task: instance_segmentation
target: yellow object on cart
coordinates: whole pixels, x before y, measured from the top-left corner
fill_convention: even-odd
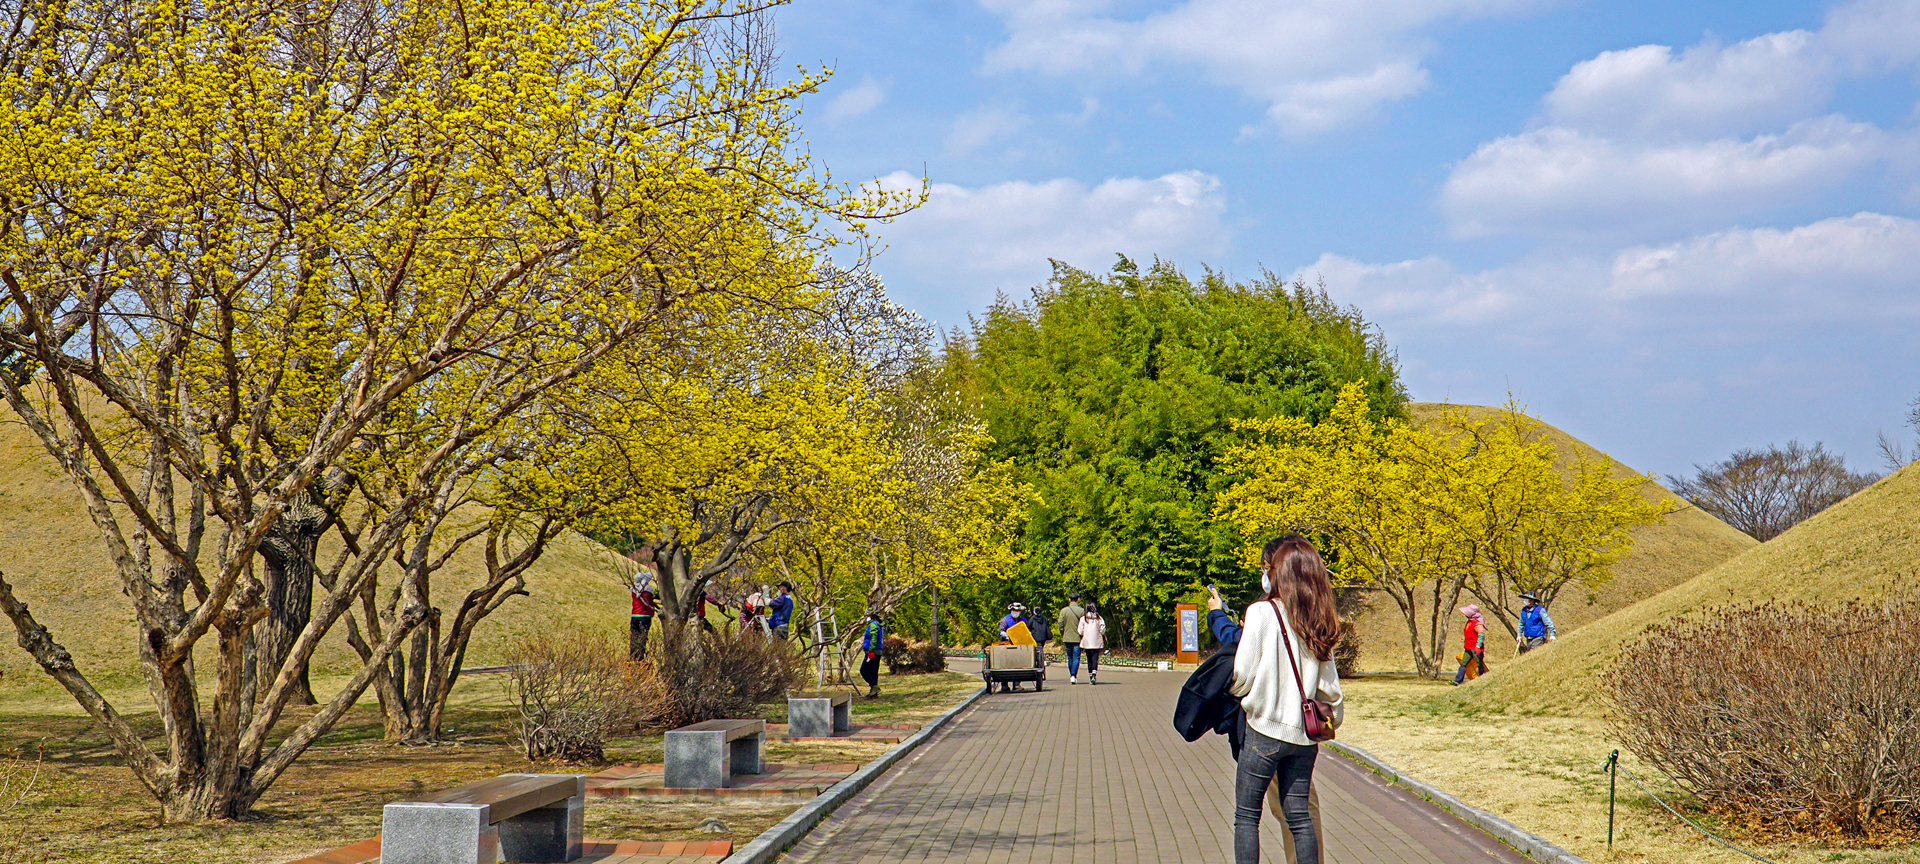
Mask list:
[[[1025,622],[1020,622],[1007,629],[1008,641],[1016,645],[1035,646],[1037,643]]]

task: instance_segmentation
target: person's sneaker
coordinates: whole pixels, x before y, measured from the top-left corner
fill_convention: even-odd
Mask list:
[[[1089,675],[1089,681],[1090,685],[1097,685],[1097,672]]]
[[[1069,683],[1072,684],[1077,684],[1077,675],[1073,676],[1070,676]]]

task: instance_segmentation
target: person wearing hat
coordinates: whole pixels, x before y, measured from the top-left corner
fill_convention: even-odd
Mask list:
[[[870,609],[867,614],[867,619],[864,629],[862,642],[863,660],[858,674],[869,684],[870,690],[866,698],[877,698],[879,694],[878,681],[880,657],[884,645],[885,633],[883,617],[880,611]]]
[[[1452,683],[1458,685],[1477,676],[1487,674],[1485,659],[1485,625],[1482,613],[1477,604],[1469,604],[1458,609],[1467,619],[1464,631],[1464,639],[1463,650],[1459,656],[1461,664]],[[1469,677],[1469,671],[1477,666],[1474,676]]]
[[[999,625],[999,637],[1001,641],[1010,641],[1009,630],[1017,624],[1024,622],[1026,608],[1023,604],[1016,602],[1008,605],[1008,613],[1001,621]]]
[[[1518,638],[1518,652],[1523,653],[1542,646],[1549,642],[1557,640],[1557,630],[1545,606],[1541,604],[1536,593],[1532,591],[1526,591],[1518,595],[1527,602],[1520,614],[1521,632]]]
[[[1077,677],[1082,655],[1081,637],[1079,633],[1079,624],[1085,612],[1080,603],[1080,593],[1075,591],[1068,594],[1069,603],[1061,609],[1057,619],[1055,628],[1063,645],[1068,667],[1070,684],[1077,684]]]

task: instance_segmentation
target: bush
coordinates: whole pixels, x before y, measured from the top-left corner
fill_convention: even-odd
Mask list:
[[[922,673],[929,673],[945,671],[947,667],[946,656],[940,647],[930,642],[920,642],[913,645],[910,652],[915,670]]]
[[[676,628],[667,626],[658,628],[648,656],[654,661],[643,666],[647,683],[642,716],[652,725],[669,729],[711,719],[751,718],[761,703],[778,700],[803,684],[807,666],[791,641],[772,639],[758,632],[738,633],[727,630],[708,634],[696,626]]]
[[[909,642],[902,638],[890,636],[885,640],[882,657],[893,674],[926,673],[944,671],[946,667],[946,659],[943,652],[930,642]]]
[[[629,723],[645,691],[645,681],[638,668],[629,666],[625,646],[610,638],[579,630],[538,632],[521,637],[507,647],[509,693],[519,712],[519,730],[527,759],[556,758],[571,762],[604,763],[604,743],[613,732]]]
[[[894,635],[887,635],[883,641],[880,660],[886,663],[891,673],[898,674],[904,671],[913,671],[913,661],[909,655],[909,642],[904,638]]]
[[[1339,634],[1333,654],[1337,672],[1341,677],[1351,677],[1358,674],[1358,664],[1361,653],[1361,641],[1353,618],[1342,617],[1339,621]]]
[[[1920,828],[1920,702],[1920,597],[1876,605],[1852,604],[1835,609],[1769,604],[1724,610],[1705,620],[1653,628],[1644,642],[1624,653],[1608,675],[1619,705],[1618,723],[1625,746],[1693,792],[1710,808],[1763,831],[1838,832],[1856,837]]]
[[[42,844],[34,841],[28,834],[37,821],[24,814],[12,815],[32,803],[39,803],[40,795],[37,788],[44,765],[45,745],[43,740],[29,759],[24,747],[10,751],[0,761],[0,860],[16,864],[35,864],[49,860]]]

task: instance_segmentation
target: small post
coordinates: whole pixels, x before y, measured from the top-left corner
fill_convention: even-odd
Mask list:
[[[1617,778],[1619,750],[1615,749],[1610,753],[1606,767],[1609,774],[1609,799],[1607,846],[1610,851],[1613,845],[1615,818],[1615,793]]]

